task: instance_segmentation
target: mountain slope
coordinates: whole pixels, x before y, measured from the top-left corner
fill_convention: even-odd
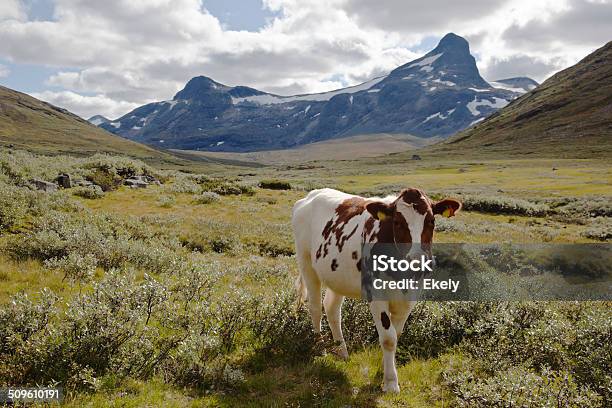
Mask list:
[[[530,91],[536,88],[539,84],[531,78],[523,77],[512,77],[514,78],[500,79],[495,81],[491,81],[490,84],[497,88],[505,89],[520,93],[525,93]]]
[[[95,115],[86,120],[90,123],[96,126],[98,126],[104,123],[110,122],[108,121],[110,120],[101,115]]]
[[[499,151],[519,153],[563,153],[573,156],[609,155],[612,149],[612,41],[603,46],[575,65],[554,75],[538,87],[508,105],[481,123],[433,147],[437,151],[459,151],[467,149],[477,151]]]
[[[466,40],[452,33],[446,35],[435,49],[418,59],[399,67],[386,75],[356,86],[324,93],[283,97],[242,86],[230,87],[203,76],[193,78],[172,100],[154,103],[142,106],[114,121],[101,124],[104,129],[130,139],[162,147],[197,150],[239,152],[289,148],[318,141],[361,134],[384,133],[399,133],[425,137],[451,135],[484,118],[517,97],[521,93],[492,87],[480,75]]]
[[[14,145],[16,147],[40,153],[52,153],[89,154],[101,152],[119,153],[141,158],[168,158],[172,156],[144,145],[130,141],[107,132],[93,125],[64,109],[59,108],[25,94],[0,86],[0,146]]]

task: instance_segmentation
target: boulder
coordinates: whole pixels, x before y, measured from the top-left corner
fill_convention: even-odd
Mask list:
[[[42,180],[37,179],[33,179],[29,182],[38,190],[48,192],[53,192],[57,191],[58,187],[56,184],[52,183]]]
[[[58,185],[63,188],[71,188],[72,186],[71,176],[69,174],[63,173],[59,175],[58,176],[55,180]]]
[[[82,179],[74,182],[74,185],[79,186],[86,187],[93,186],[94,184],[94,183],[88,180],[84,180]]]
[[[416,154],[413,154],[412,156],[412,160],[422,160],[420,156]]]
[[[124,184],[132,188],[146,188],[149,184],[149,183],[141,179],[136,177],[131,177],[133,178],[125,179]]]

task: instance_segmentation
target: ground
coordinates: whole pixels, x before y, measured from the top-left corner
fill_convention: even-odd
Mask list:
[[[396,192],[405,187],[419,187],[432,196],[490,196],[539,202],[569,197],[587,201],[592,197],[612,198],[612,170],[605,161],[597,159],[496,158],[460,157],[444,160],[439,157],[424,155],[423,160],[410,160],[410,153],[386,158],[372,158],[355,161],[321,161],[302,166],[228,167],[214,166],[209,175],[235,176],[248,185],[269,177],[290,181],[294,188],[285,191],[256,189],[254,195],[228,195],[210,204],[198,204],[193,193],[172,192],[169,188],[173,183],[141,189],[118,188],[95,200],[74,198],[97,214],[110,213],[128,217],[147,217],[160,221],[185,244],[196,246],[213,236],[230,238],[229,250],[208,251],[200,259],[215,265],[219,270],[236,270],[254,265],[263,270],[282,270],[292,277],[298,273],[293,256],[268,257],[262,243],[281,250],[293,247],[290,220],[291,206],[310,189],[324,186],[361,194],[381,195]],[[66,406],[169,406],[363,406],[445,407],[454,405],[455,398],[442,380],[441,373],[453,361],[462,360],[462,354],[451,349],[432,357],[406,359],[399,369],[401,395],[383,395],[380,390],[382,374],[380,349],[375,344],[353,349],[348,361],[337,360],[331,355],[323,355],[306,362],[263,364],[257,361],[244,364],[245,379],[231,390],[201,390],[169,384],[160,378],[117,380],[107,376],[95,391],[69,394]],[[596,242],[584,234],[590,225],[587,219],[555,215],[497,214],[493,212],[461,211],[450,223],[454,228],[442,228],[435,235],[435,242]],[[22,291],[34,295],[44,287],[49,287],[65,300],[88,288],[64,282],[62,271],[47,269],[40,260],[14,260],[5,248],[0,254],[0,303],[7,304],[12,294]],[[277,290],[276,285],[287,281],[274,275],[260,275],[246,281],[239,275],[225,274],[221,288],[245,285],[254,296],[271,296]],[[106,270],[98,266],[94,279],[101,279]],[[10,234],[0,235],[0,245],[11,239]],[[256,358],[249,355],[234,357],[241,361]],[[139,280],[148,271],[139,269]],[[216,293],[215,297],[222,299],[225,293]],[[70,190],[60,192],[70,196]]]

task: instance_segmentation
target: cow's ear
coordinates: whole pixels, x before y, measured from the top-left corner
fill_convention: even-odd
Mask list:
[[[369,213],[376,219],[383,222],[386,218],[393,216],[393,210],[392,206],[383,202],[379,201],[374,201],[366,204],[366,208]]]
[[[432,205],[433,213],[436,214],[440,214],[446,217],[451,217],[455,215],[455,213],[461,209],[462,205],[459,201],[452,199],[444,199]]]

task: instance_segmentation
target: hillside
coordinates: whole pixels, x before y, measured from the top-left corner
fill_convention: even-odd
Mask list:
[[[100,124],[104,129],[132,140],[166,148],[226,152],[248,152],[291,148],[324,140],[367,134],[409,134],[426,138],[451,135],[483,119],[523,93],[522,88],[502,84],[497,88],[488,83],[481,77],[466,40],[451,33],[446,35],[432,51],[391,71],[388,75],[378,77],[359,85],[323,93],[291,96],[280,96],[243,86],[228,86],[203,76],[192,78],[172,100],[151,103],[140,107],[115,120]]]
[[[141,144],[118,137],[92,125],[84,120],[64,109],[59,108],[25,94],[0,86],[0,148],[12,145],[16,148],[29,150],[38,153],[44,153],[57,154],[62,153],[84,155],[100,152],[104,152],[128,155],[144,159],[152,159],[175,160],[172,156]]]
[[[249,162],[267,165],[279,165],[336,160],[350,160],[383,156],[390,153],[412,151],[435,142],[438,138],[421,138],[409,135],[393,134],[370,134],[346,137],[316,142],[289,149],[261,151],[244,153],[177,150],[172,150],[172,153],[188,158],[198,159],[209,158],[215,159],[238,160],[242,162]]]
[[[507,106],[477,125],[429,149],[439,153],[455,153],[469,151],[480,154],[491,152],[519,154],[557,155],[559,157],[576,157],[609,156],[612,151],[611,141],[612,131],[612,42],[610,42],[575,65],[556,74],[530,92],[515,100]]]

